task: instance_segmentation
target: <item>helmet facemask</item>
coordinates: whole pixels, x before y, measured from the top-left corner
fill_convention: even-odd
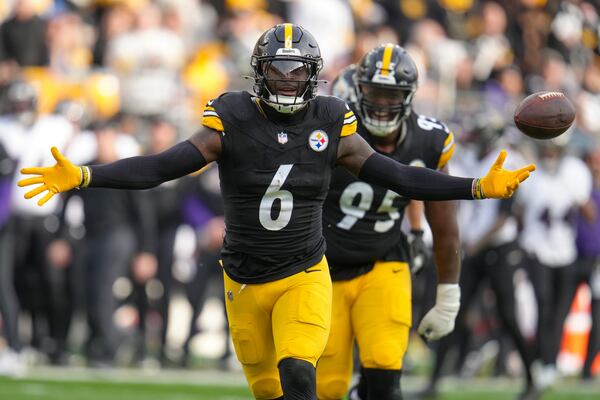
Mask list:
[[[316,60],[310,60],[304,57],[277,57],[253,57],[252,63],[255,68],[255,91],[267,104],[280,113],[291,114],[301,109],[316,95],[317,75],[321,64]]]
[[[414,95],[416,88],[410,86],[406,87],[402,87],[370,82],[358,82],[357,86],[358,90],[357,93],[359,108],[363,124],[372,135],[380,137],[384,137],[398,130],[403,122],[410,113],[412,99]]]

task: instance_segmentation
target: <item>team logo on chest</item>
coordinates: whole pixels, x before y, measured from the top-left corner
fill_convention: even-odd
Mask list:
[[[282,144],[286,144],[288,141],[288,137],[287,133],[283,132],[279,132],[281,133],[278,133],[278,143]]]
[[[329,141],[328,135],[322,130],[314,130],[310,135],[308,141],[310,148],[315,151],[319,152],[323,151],[328,147]]]

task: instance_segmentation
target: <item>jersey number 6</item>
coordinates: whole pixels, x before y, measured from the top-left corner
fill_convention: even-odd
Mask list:
[[[262,226],[266,229],[272,231],[277,231],[283,229],[289,222],[291,218],[293,206],[293,196],[291,192],[281,189],[294,164],[284,164],[279,166],[270,184],[261,200],[259,208],[259,219]],[[272,218],[272,209],[276,199],[280,199],[280,211],[276,218]]]

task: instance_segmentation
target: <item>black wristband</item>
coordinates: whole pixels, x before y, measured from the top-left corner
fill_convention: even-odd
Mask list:
[[[359,173],[360,179],[392,190],[403,196],[416,200],[437,201],[466,199],[464,200],[473,200],[472,192],[473,178],[463,178],[455,177],[426,168],[406,166],[378,153],[373,153],[364,163]]]
[[[163,152],[153,155],[133,157],[124,159],[108,164],[90,166],[89,187],[99,187],[123,189],[146,189],[154,187],[164,182],[178,178],[203,168],[207,163],[201,152],[190,141],[184,141]]]

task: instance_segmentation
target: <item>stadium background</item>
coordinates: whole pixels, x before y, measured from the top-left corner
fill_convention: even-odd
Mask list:
[[[71,152],[107,159],[157,151],[191,135],[198,124],[205,102],[226,90],[251,89],[249,58],[258,35],[276,23],[288,21],[306,26],[320,43],[325,66],[320,78],[331,81],[344,66],[357,60],[369,49],[383,42],[401,43],[419,65],[420,79],[414,106],[418,113],[435,116],[449,125],[461,146],[453,159],[458,165],[487,130],[503,132],[509,143],[533,160],[536,146],[514,130],[511,112],[525,95],[540,90],[562,90],[577,106],[577,121],[568,134],[568,152],[583,158],[596,152],[600,135],[600,16],[597,2],[529,0],[490,2],[463,0],[271,0],[71,0],[1,0],[0,7],[0,99],[4,116],[14,112],[10,86],[19,81],[35,88],[37,120],[51,114],[68,122],[74,139],[68,141]],[[93,280],[82,254],[89,239],[83,219],[86,199],[75,195],[44,216],[50,237],[46,244],[28,247],[29,252],[44,251],[52,262],[43,266],[29,260],[26,273],[16,273],[16,294],[21,303],[18,338],[23,347],[17,358],[6,358],[7,341],[0,342],[5,355],[3,374],[20,376],[17,380],[0,378],[1,399],[58,398],[245,398],[244,382],[228,349],[218,273],[214,263],[222,232],[216,175],[210,171],[166,188],[162,193],[134,200],[132,204],[149,204],[145,211],[122,224],[133,236],[124,252],[136,261],[110,273],[112,299],[102,298],[97,306],[113,312],[114,329],[102,326],[97,333],[100,343],[110,335],[114,349],[96,352],[88,339],[90,329],[86,316],[90,306],[86,282]],[[467,391],[453,398],[510,398],[521,374],[512,349],[498,332],[493,299],[485,285],[469,319],[472,335],[469,358],[461,370],[448,368],[448,394]],[[599,384],[578,384],[591,323],[589,286],[581,285],[566,321],[559,362],[563,378],[548,398],[600,398]],[[1,160],[0,225],[6,227],[16,215],[29,212],[11,200],[15,156]],[[430,368],[431,354],[416,335],[411,341],[405,375],[408,388],[418,388]],[[534,317],[531,289],[525,282],[519,290],[521,328],[532,341]],[[166,272],[159,271],[151,249],[174,238],[174,257]],[[155,219],[154,235],[140,239],[138,219]],[[161,333],[165,292],[170,295],[165,347],[161,347]],[[417,309],[431,301],[424,281],[416,284]],[[113,227],[100,227],[106,237],[119,234]],[[596,357],[592,373],[600,373],[600,357]],[[232,388],[211,389],[210,385],[231,383]],[[319,93],[328,94],[331,86],[322,84]],[[121,383],[153,381],[153,385]],[[51,144],[52,129],[45,132]],[[110,198],[113,203],[130,200]],[[151,201],[160,197],[165,203]]]

